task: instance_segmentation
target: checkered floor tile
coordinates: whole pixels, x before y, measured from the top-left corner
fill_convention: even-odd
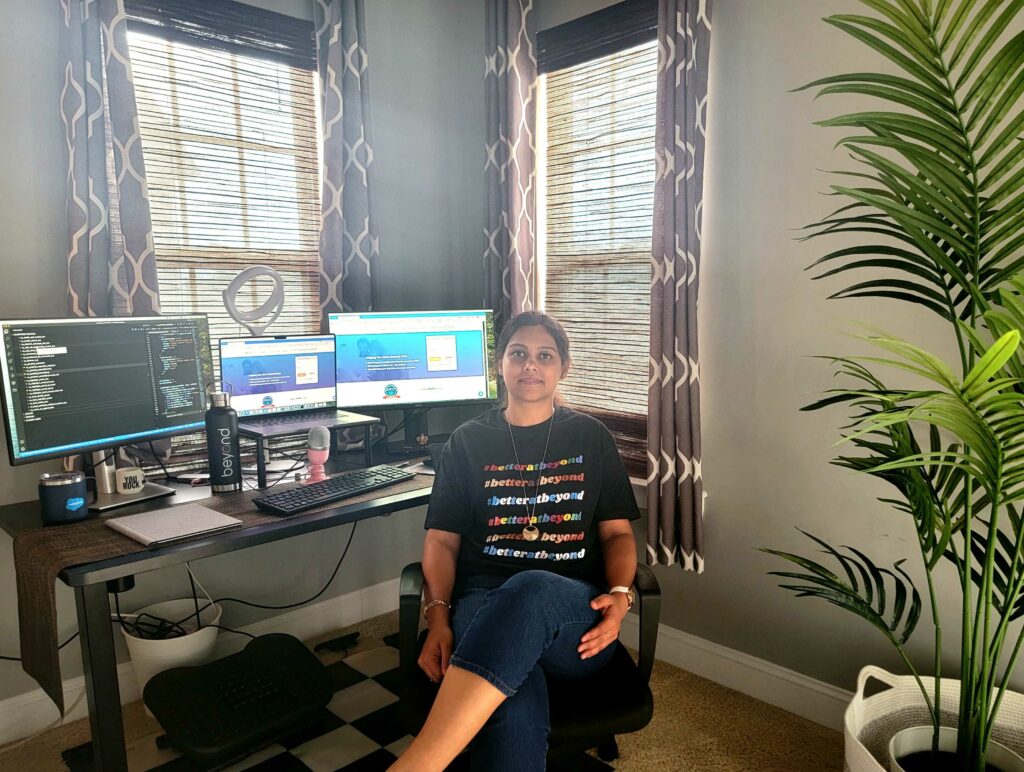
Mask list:
[[[229,768],[230,772],[287,772],[302,770],[318,772],[378,772],[387,769],[413,739],[403,729],[398,710],[399,677],[397,635],[385,637],[383,646],[362,651],[327,666],[335,687],[334,697],[329,704],[304,726]],[[130,769],[166,772],[193,772],[197,768],[173,750],[156,748],[154,735],[128,747]],[[564,772],[605,772],[614,769],[589,755],[566,768]],[[468,772],[468,756],[464,754],[449,766],[449,772]]]

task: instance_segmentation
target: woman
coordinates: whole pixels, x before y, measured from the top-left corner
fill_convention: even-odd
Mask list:
[[[631,487],[610,435],[599,421],[555,404],[556,387],[570,369],[569,343],[561,324],[544,314],[529,311],[509,321],[497,342],[498,371],[506,387],[507,404],[457,428],[441,455],[427,516],[423,561],[427,636],[418,663],[430,679],[442,683],[424,728],[391,770],[442,770],[471,740],[471,768],[483,772],[544,770],[549,727],[545,672],[564,680],[594,674],[607,664],[632,597],[630,589],[636,570],[636,548],[629,521],[640,517]]]

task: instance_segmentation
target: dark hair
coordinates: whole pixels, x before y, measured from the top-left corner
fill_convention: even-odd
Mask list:
[[[554,341],[564,366],[570,363],[569,339],[561,323],[550,316],[538,311],[526,311],[510,319],[504,326],[497,340],[495,355],[498,362],[502,359],[509,342],[516,332],[525,327],[541,326],[550,334]]]

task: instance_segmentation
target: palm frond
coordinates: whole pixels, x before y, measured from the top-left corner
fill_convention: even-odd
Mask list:
[[[993,561],[993,605],[999,614],[1008,613],[1011,622],[1024,616],[1024,590],[1018,585],[1019,573],[1014,566],[1014,555],[1019,551],[1015,533],[1011,533],[998,528],[995,532],[995,543],[992,547]],[[992,534],[992,529],[975,534],[972,538],[970,547],[973,558],[971,580],[978,589],[982,588],[984,583],[984,573],[982,569],[987,564],[987,555]],[[989,522],[982,521],[987,527]]]
[[[932,573],[945,558],[956,568],[967,614],[961,663],[962,730],[958,750],[964,768],[980,769],[1002,693],[1024,641],[1024,633],[1007,661],[1002,650],[1010,622],[1024,617],[1024,533],[1020,510],[1024,497],[1024,353],[1019,346],[1024,324],[1024,32],[1019,26],[1024,0],[860,0],[860,13],[836,14],[824,20],[887,61],[888,73],[850,72],[806,83],[818,98],[856,97],[858,109],[831,115],[819,124],[843,133],[834,146],[845,151],[852,168],[838,170],[827,194],[839,201],[831,213],[801,230],[800,241],[838,237],[842,241],[808,266],[814,279],[829,282],[831,299],[886,298],[911,303],[950,324],[961,358],[956,369],[929,352],[881,332],[862,337],[881,351],[873,356],[831,359],[839,383],[804,410],[843,406],[850,422],[840,430],[846,450],[832,463],[885,481],[889,486],[882,501],[913,521],[929,581],[936,634],[936,678],[941,667],[940,599],[933,593]],[[900,562],[883,569],[857,548],[834,548],[807,534],[841,570],[788,552],[764,550],[794,564],[794,570],[773,572],[796,595],[817,597],[862,616],[901,647],[918,621],[922,602]],[[884,366],[916,388],[896,388],[874,373]],[[998,662],[1009,662],[997,685]],[[937,728],[938,708],[929,703]]]
[[[899,359],[857,358],[861,361],[877,361],[927,378],[940,386],[942,390],[930,392],[908,392],[898,409],[888,409],[864,417],[851,437],[861,436],[873,430],[886,429],[896,424],[920,421],[951,432],[971,453],[915,453],[885,463],[876,468],[879,472],[937,464],[957,467],[973,475],[995,500],[1016,494],[1004,486],[1004,474],[1019,464],[1024,468],[1024,445],[1019,440],[1021,426],[1024,422],[1024,407],[1021,394],[1017,390],[1022,382],[1016,377],[998,377],[1007,363],[1017,356],[1021,335],[1015,328],[1005,333],[983,353],[962,382],[934,355],[906,342],[880,336],[867,338],[871,343],[896,355]]]
[[[793,592],[799,597],[816,597],[856,614],[881,631],[898,645],[905,643],[916,628],[921,612],[921,597],[909,576],[901,568],[902,561],[896,562],[891,570],[879,567],[861,551],[848,547],[837,549],[812,534],[800,531],[822,548],[823,553],[831,556],[843,570],[845,580],[819,562],[791,553],[764,548],[759,551],[784,559],[803,571],[772,571],[768,574],[798,583],[784,583],[779,586]],[[888,603],[889,596],[893,598],[891,608]]]
[[[1024,110],[1019,109],[1024,90],[1024,32],[1009,34],[1024,5],[1024,0],[919,3],[914,0],[860,0],[871,13],[834,15],[825,20],[898,66],[894,74],[854,72],[815,80],[802,88],[817,89],[817,97],[853,96],[873,98],[881,107],[838,115],[822,121],[822,125],[853,130],[839,142],[865,172],[865,184],[832,186],[832,192],[862,207],[849,217],[823,219],[809,229],[808,238],[854,233],[879,237],[873,252],[827,253],[831,269],[820,276],[834,280],[850,273],[872,273],[871,278],[854,280],[831,294],[830,298],[885,297],[912,302],[947,321],[973,320],[991,308],[990,292],[1024,267],[1024,141]],[[915,255],[884,263],[878,262],[893,248]]]

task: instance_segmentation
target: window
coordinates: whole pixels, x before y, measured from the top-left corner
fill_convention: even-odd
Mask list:
[[[221,292],[240,270],[259,263],[275,268],[285,280],[285,305],[272,333],[307,332],[319,329],[319,293],[318,262],[320,207],[318,90],[312,24],[236,3],[193,0],[129,0],[129,42],[150,202],[162,311],[166,314],[207,313],[214,349],[218,338],[249,334],[226,313]],[[202,436],[176,438],[174,465],[177,469],[205,464]],[[253,281],[239,299],[239,307],[257,307],[268,297],[270,282]]]
[[[246,333],[227,315],[220,292],[241,269],[261,263],[277,269],[285,280],[285,308],[273,331],[308,332],[319,328],[318,257],[320,198],[315,73],[247,55],[211,50],[134,31],[129,38],[149,192],[163,313],[208,313],[212,339]],[[266,291],[253,281],[253,292]]]
[[[541,79],[540,207],[538,230],[543,239],[538,252],[542,273],[541,302],[544,309],[563,323],[573,343],[573,367],[560,389],[568,404],[601,418],[612,432],[630,475],[646,476],[646,422],[648,378],[651,246],[655,169],[657,46],[650,34],[649,3],[625,3],[607,10],[643,8],[648,40],[636,45],[635,25],[604,22],[604,28],[623,30],[627,48],[595,56],[593,49],[583,53],[579,64],[570,56],[558,58],[559,69],[549,70]],[[605,35],[605,50],[613,44]]]

